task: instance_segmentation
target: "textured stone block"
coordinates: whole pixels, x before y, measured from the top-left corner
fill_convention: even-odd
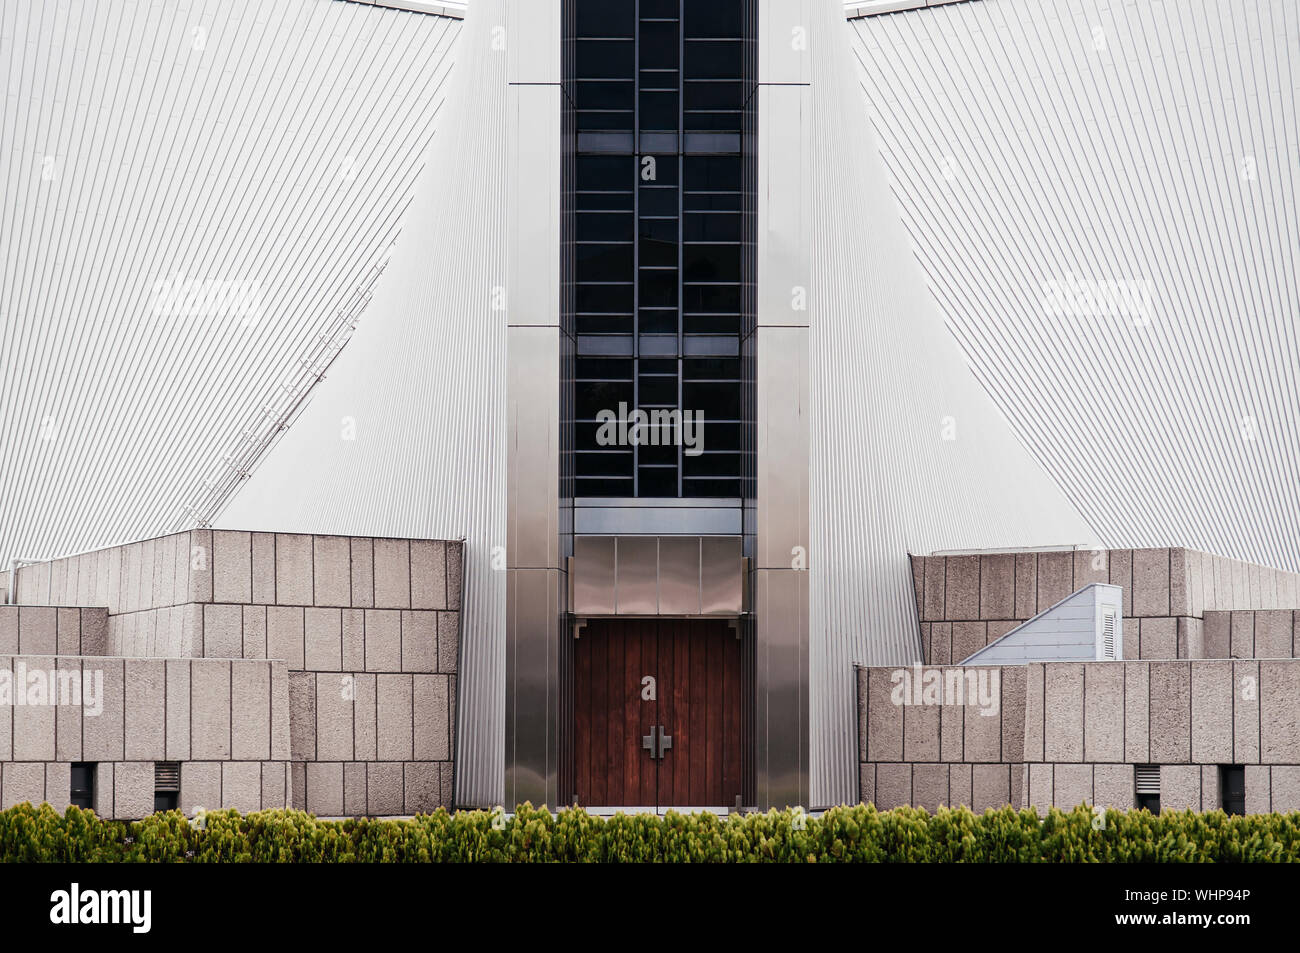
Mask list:
[[[1175,616],[1186,616],[1192,613],[1188,588],[1188,570],[1187,550],[1180,548],[1174,548],[1169,550],[1169,614]]]
[[[438,675],[415,675],[413,679],[414,705],[414,758],[418,760],[451,760],[451,730],[448,676]],[[936,717],[935,757],[938,754]]]
[[[50,671],[57,671],[54,658],[27,656],[14,659],[12,724],[13,728],[13,757],[19,761],[53,761],[56,753],[56,705],[61,691],[56,676],[51,684]]]
[[[1300,765],[1274,765],[1271,769],[1271,811],[1285,813],[1300,811]]]
[[[3,801],[3,808],[7,809],[25,802],[38,806],[45,798],[45,775],[44,764],[37,762],[6,762],[0,765],[0,797]]]
[[[270,663],[271,681],[271,760],[286,760],[290,758],[289,674],[286,665],[279,661],[272,661]]]
[[[946,558],[945,611],[944,618],[948,620],[976,620],[980,618],[980,556],[976,555],[952,556]]]
[[[273,761],[269,761],[261,763],[261,809],[265,810],[285,808],[289,806],[288,790],[287,762]]]
[[[76,608],[62,608],[57,611],[57,635],[56,639],[57,645],[56,653],[60,655],[81,655],[80,636],[80,610]]]
[[[305,613],[305,652],[304,667],[309,670],[318,671],[339,671],[341,667],[341,610],[333,608],[306,608]]]
[[[366,764],[362,762],[352,762],[344,765],[344,806],[345,814],[349,816],[364,816],[367,812],[367,797]]]
[[[106,659],[100,660],[86,660],[83,664],[83,685],[85,672],[90,672],[92,681],[97,680],[96,672],[102,672],[102,711],[97,717],[83,711],[83,755],[85,760],[97,762],[122,761],[124,756],[124,664],[121,659]]]
[[[15,605],[0,605],[0,655],[7,656],[16,655],[19,651],[19,607]]]
[[[1042,612],[1069,596],[1073,590],[1073,554],[1069,551],[1039,553],[1037,571],[1038,577],[1037,612]]]
[[[321,673],[316,675],[316,711],[317,759],[332,761],[349,761],[354,759],[353,732],[354,695],[350,676],[334,675]]]
[[[96,768],[95,786],[93,800],[95,813],[102,818],[111,820],[114,816],[114,778],[113,763],[99,763]]]
[[[339,817],[344,815],[343,765],[335,762],[313,762],[306,765],[306,789],[307,811],[321,817]]]
[[[1154,617],[1131,621],[1127,628],[1137,628],[1140,644],[1140,657],[1145,660],[1172,660],[1178,658],[1178,649],[1176,619],[1170,617]]]
[[[447,597],[449,609],[456,610],[461,609],[461,599],[463,553],[463,544],[459,542],[447,542]]]
[[[262,764],[256,761],[231,761],[222,764],[222,808],[226,809],[233,808],[245,814],[261,810]]]
[[[946,557],[929,556],[923,558],[924,570],[924,584],[922,618],[928,621],[937,621],[945,618],[944,612],[946,580]]]
[[[213,598],[215,602],[245,604],[252,601],[252,570],[251,533],[232,531],[213,531],[212,537],[213,547]]]
[[[1130,764],[1098,764],[1093,766],[1093,794],[1096,807],[1125,811],[1133,809],[1135,805],[1135,789],[1134,766]]]
[[[979,814],[990,808],[996,809],[1007,806],[1010,802],[1010,766],[1005,764],[975,764],[972,768],[972,810]]]
[[[931,628],[930,665],[949,665],[952,660],[952,622],[933,622]]]
[[[972,803],[973,797],[971,764],[949,764],[949,805],[953,807],[964,806],[969,807]]]
[[[59,761],[70,762],[82,760],[82,730],[83,712],[88,704],[93,706],[98,704],[98,698],[88,698],[83,690],[81,697],[84,704],[58,706],[56,713],[56,757]],[[77,658],[59,658],[57,666],[61,678],[65,677],[84,689],[85,685],[82,674],[82,661]],[[13,756],[7,751],[9,739],[9,725],[6,719],[0,719],[0,736],[4,737],[0,745],[0,761]],[[7,660],[0,660],[0,668],[7,666]]]
[[[920,699],[913,698],[915,704],[905,705],[901,708],[903,723],[903,745],[902,760],[916,762],[932,762],[940,760],[940,706],[920,704]]]
[[[1044,741],[1044,760],[1052,762],[1077,762],[1083,759],[1084,700],[1083,687],[1083,665],[1074,663],[1050,663],[1045,666],[1045,689],[1044,704],[1045,718]]]
[[[912,572],[912,594],[916,605],[918,620],[924,621],[926,617],[924,611],[924,557],[909,553],[909,566]]]
[[[440,541],[420,540],[410,542],[411,604],[412,609],[447,609],[445,544]]]
[[[987,630],[986,623],[980,622],[952,622],[952,664],[956,665],[961,663],[987,644]]]
[[[437,613],[430,611],[402,611],[400,620],[401,640],[401,670],[405,672],[431,673],[437,670],[437,660],[438,650]]]
[[[404,765],[404,813],[410,815],[429,813],[437,809],[441,798],[439,769],[437,763],[421,762],[411,762]]]
[[[351,542],[352,606],[360,608],[370,608],[375,606],[374,591],[373,540],[366,538],[352,538]]]
[[[411,586],[409,543],[405,540],[388,539],[374,539],[374,594],[375,606],[379,608],[410,608]]]
[[[1233,679],[1231,662],[1202,660],[1191,664],[1191,760],[1200,763],[1231,763],[1233,754]]]
[[[248,659],[263,659],[267,657],[267,610],[265,606],[255,605],[242,607],[243,620],[242,625],[243,644],[242,649],[242,657]]]
[[[1008,666],[1000,670],[1000,698],[1002,741],[1002,760],[1015,763],[1023,761],[1026,735],[1025,728],[1027,674],[1025,666]]]
[[[1073,552],[1073,573],[1072,592],[1092,583],[1110,583],[1110,568],[1109,551],[1102,549],[1081,549]]]
[[[231,757],[231,662],[223,660],[195,660],[191,661],[191,733],[192,755],[196,760],[225,760]]]
[[[903,760],[903,721],[902,706],[895,704],[891,696],[895,686],[890,677],[895,670],[884,668],[871,668],[868,673],[868,688],[867,703],[868,707],[867,760],[874,762]]]
[[[411,760],[413,756],[413,718],[411,677],[404,675],[379,675],[377,679],[377,750],[379,759],[400,761]]]
[[[306,810],[306,765],[301,762],[292,762],[290,766],[291,802],[292,807],[297,810]]]
[[[341,613],[341,636],[342,648],[341,667],[343,671],[355,672],[365,670],[365,644],[364,611],[357,609],[344,609]]]
[[[980,618],[987,620],[1007,620],[1015,617],[1015,554],[988,554],[981,556],[980,585]]]
[[[878,763],[876,767],[875,792],[875,806],[882,811],[897,807],[912,804],[912,765],[904,763]]]
[[[1232,663],[1234,680],[1233,715],[1233,762],[1240,764],[1260,761],[1260,698],[1259,663],[1252,661],[1238,661]]]
[[[71,766],[69,762],[49,762],[45,764],[45,800],[59,813],[65,812],[71,803]]]
[[[1230,615],[1230,657],[1242,659],[1255,657],[1254,634],[1255,613],[1251,611],[1232,611]]]
[[[188,575],[189,597],[188,601],[202,603],[211,602],[213,598],[212,547],[212,530],[200,529],[189,532],[189,556]],[[127,557],[138,573],[139,553],[139,545],[129,547]],[[131,611],[142,606],[133,605]],[[132,599],[133,604],[139,600]]]
[[[1244,768],[1245,792],[1245,809],[1247,814],[1267,813],[1271,811],[1271,770],[1269,765],[1257,765],[1247,764]]]
[[[1255,657],[1263,659],[1290,659],[1292,655],[1292,612],[1285,610],[1265,610],[1255,613],[1254,628],[1254,639]]]
[[[1122,613],[1124,617],[1132,616],[1132,564],[1133,550],[1112,550],[1107,553],[1110,566],[1110,583],[1122,587]]]
[[[950,804],[949,785],[949,764],[917,764],[913,766],[913,806],[922,807],[933,814],[941,806],[946,806]]]
[[[272,606],[267,608],[267,658],[283,659],[291,670],[302,670],[304,666],[304,609],[296,607],[284,607]]]
[[[271,533],[252,533],[251,538],[251,574],[252,602],[267,605],[274,604],[276,600],[276,582],[275,535]]]
[[[165,715],[166,687],[166,663],[162,661],[125,660],[125,759],[132,761],[161,761],[166,759]]]
[[[1201,659],[1205,657],[1204,646],[1203,624],[1201,619],[1179,617],[1177,623],[1178,659]]]
[[[238,760],[260,761],[271,759],[271,666],[268,662],[248,660],[233,663],[231,669],[231,758]]]
[[[243,612],[241,605],[210,604],[204,607],[204,630],[203,634],[204,658],[228,659],[241,657],[243,648],[242,618]]]
[[[960,761],[965,760],[965,722],[966,708],[961,705],[943,705],[940,711],[940,734],[941,760],[947,762]]]
[[[58,654],[57,639],[57,609],[49,607],[36,607],[22,606],[19,611],[19,653],[28,656],[38,655],[45,656]]]
[[[1162,763],[1160,774],[1160,802],[1161,810],[1201,810],[1201,766],[1189,764],[1170,764]]]
[[[1300,764],[1300,660],[1260,661],[1260,699],[1261,761],[1274,764]]]
[[[1135,763],[1150,763],[1150,697],[1149,664],[1126,662],[1124,666],[1125,678],[1125,760]]]
[[[191,751],[190,738],[190,693],[191,689],[190,664],[189,660],[166,660],[165,665],[166,689],[165,697],[166,715],[166,760],[189,761]]]
[[[348,537],[330,536],[313,536],[314,582],[314,604],[318,606],[344,607],[351,605],[351,546]]]
[[[1190,662],[1152,662],[1150,668],[1150,694],[1151,758],[1153,763],[1168,764],[1187,763],[1191,757],[1191,693]]]
[[[373,760],[377,759],[376,686],[377,675],[360,673],[354,676],[354,686],[356,697],[354,710],[355,722],[354,745],[356,760]]]
[[[1170,616],[1170,551],[1166,549],[1139,549],[1133,551],[1133,616]]]
[[[1037,555],[1033,553],[1020,553],[1015,555],[1015,593],[1014,618],[1025,621],[1037,613]]]
[[[1093,766],[1089,764],[1056,764],[1054,775],[1054,805],[1063,810],[1068,811],[1081,804],[1092,805],[1094,798],[1092,785],[1093,781]]]
[[[291,758],[294,761],[310,761],[316,759],[316,696],[315,673],[291,672],[288,677],[290,716]]]
[[[313,565],[311,536],[294,534],[275,534],[275,560],[276,602],[281,605],[313,605]]]
[[[372,762],[367,765],[367,796],[369,813],[374,816],[391,816],[403,814],[404,806],[404,788],[403,767],[402,763],[384,762]]]
[[[401,672],[401,613],[394,610],[367,610],[365,617],[365,640],[366,670],[374,672]]]
[[[1218,765],[1201,765],[1202,786],[1201,810],[1205,812],[1222,809],[1219,773],[1220,769]]]
[[[1119,762],[1124,760],[1124,667],[1122,663],[1103,663],[1085,664],[1084,682],[1085,702],[1084,744],[1083,760],[1091,762]]]
[[[1042,761],[1044,753],[1045,705],[1044,693],[1045,665],[1032,663],[1025,666],[1025,736],[1023,756],[1025,761]]]
[[[154,813],[155,775],[155,766],[153,762],[133,762],[118,762],[114,767],[114,817],[121,819],[142,819]]]
[[[961,673],[964,677],[964,690],[966,702],[964,716],[964,760],[972,762],[996,762],[1005,760],[1002,756],[1002,721],[1000,672],[996,669],[984,668],[971,668]]]

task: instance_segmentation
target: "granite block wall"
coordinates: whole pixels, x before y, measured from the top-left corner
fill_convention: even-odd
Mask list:
[[[1300,785],[1300,659],[1206,660],[1142,662],[1043,663],[1001,668],[997,715],[980,714],[988,705],[939,702],[900,703],[899,672],[914,680],[918,673],[978,670],[936,666],[923,669],[863,668],[858,669],[861,797],[883,808],[905,804],[924,806],[967,804],[976,810],[1004,805],[1069,808],[1081,802],[1127,809],[1135,805],[1134,765],[1161,765],[1161,807],[1218,808],[1219,765],[1245,765],[1248,811],[1296,810]]]
[[[1124,658],[1161,659],[1216,657],[1206,645],[1220,635],[1207,630],[1212,615],[1243,610],[1294,610],[1300,607],[1300,575],[1181,548],[1123,550],[1064,550],[911,557],[924,662],[936,665],[955,664],[1090,582],[1107,582],[1123,589]]]

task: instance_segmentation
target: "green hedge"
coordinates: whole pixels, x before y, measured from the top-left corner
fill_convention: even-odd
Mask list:
[[[479,811],[423,815],[410,820],[320,820],[298,810],[270,811],[242,815],[234,811],[210,811],[197,820],[170,811],[133,823],[103,820],[74,806],[61,816],[46,804],[37,809],[25,804],[0,812],[0,858],[6,861],[123,862],[553,862],[848,862],[1078,862],[1267,862],[1300,860],[1300,813],[1227,817],[1223,814],[1167,811],[1156,817],[1144,811],[1095,813],[1084,805],[1067,813],[1054,809],[1042,820],[1031,810],[1004,809],[975,815],[965,808],[930,813],[908,807],[882,812],[871,806],[834,808],[820,817],[802,817],[787,811],[719,818],[709,814],[596,817],[577,809],[560,811],[558,817],[526,805],[510,818]]]

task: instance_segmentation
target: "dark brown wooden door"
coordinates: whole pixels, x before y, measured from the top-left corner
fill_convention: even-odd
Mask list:
[[[723,620],[663,620],[594,620],[583,629],[575,647],[575,784],[579,804],[595,806],[662,807],[671,806],[731,807],[742,792],[742,649],[733,629]],[[660,729],[671,741],[658,757],[644,746],[645,737],[657,738]]]

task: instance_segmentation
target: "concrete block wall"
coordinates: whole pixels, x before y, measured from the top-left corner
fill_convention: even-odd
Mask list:
[[[107,611],[102,608],[0,605],[0,655],[104,655],[107,647]]]
[[[278,660],[172,660],[69,655],[43,656],[0,656],[0,671],[54,671],[96,687],[94,699],[47,698],[40,704],[0,704],[0,801],[6,807],[27,800],[46,800],[62,811],[70,799],[70,763],[96,763],[97,810],[102,816],[135,819],[153,812],[155,762],[182,761],[182,807],[238,807],[244,811],[286,806],[290,748],[287,670]],[[212,791],[185,786],[185,774],[194,762],[206,762],[221,782]]]
[[[1218,808],[1219,765],[1245,765],[1248,812],[1300,810],[1300,659],[1202,660],[1143,662],[1040,663],[1002,668],[998,717],[982,716],[969,705],[898,705],[893,695],[895,668],[858,669],[861,795],[882,808],[912,803],[932,810],[940,804],[967,804],[976,810],[1003,805],[1070,808],[1081,802],[1127,809],[1135,806],[1134,765],[1161,765],[1161,807]]]
[[[1296,658],[1300,653],[1300,613],[1283,609],[1263,610],[1207,611],[1205,615],[1203,645],[1205,658],[1220,659],[1259,659]]]
[[[1121,550],[1061,550],[911,557],[924,662],[937,665],[956,663],[1090,582],[1107,582],[1123,589],[1124,651],[1126,659],[1200,658],[1205,656],[1205,615],[1216,611],[1300,608],[1300,575],[1181,548]]]

